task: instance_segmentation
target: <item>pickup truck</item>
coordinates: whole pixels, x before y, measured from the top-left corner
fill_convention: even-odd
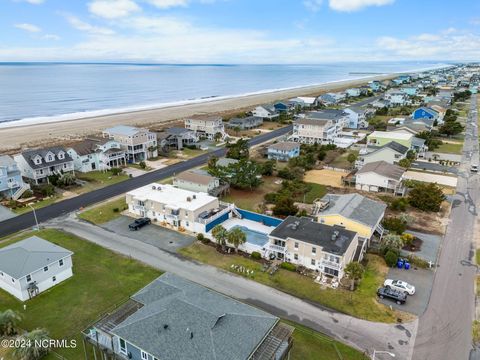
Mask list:
[[[135,231],[151,223],[151,220],[148,218],[138,218],[140,219],[136,219],[133,223],[129,224],[129,228],[131,231]]]
[[[382,299],[386,298],[390,299],[394,301],[398,304],[400,305],[405,303],[408,295],[403,292],[395,290],[391,288],[386,287],[382,287],[377,290],[377,295]]]

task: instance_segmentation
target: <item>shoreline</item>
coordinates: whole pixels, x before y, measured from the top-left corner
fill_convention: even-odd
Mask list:
[[[207,98],[191,102],[180,102],[151,107],[103,114],[71,119],[60,119],[54,116],[48,121],[37,123],[19,123],[23,120],[4,123],[12,126],[2,126],[0,122],[0,152],[11,153],[29,147],[35,147],[54,143],[60,144],[87,136],[97,134],[105,128],[121,124],[143,127],[159,127],[195,115],[216,114],[238,112],[265,103],[301,96],[313,95],[317,96],[325,92],[336,91],[365,84],[372,80],[382,80],[391,79],[400,73],[387,74],[368,76],[352,79],[334,81],[316,85],[298,86],[289,88],[238,95]],[[412,72],[419,72],[425,71],[429,69],[420,69]]]

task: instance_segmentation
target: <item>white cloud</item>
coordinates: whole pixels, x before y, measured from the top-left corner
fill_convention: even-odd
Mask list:
[[[33,33],[37,33],[42,31],[41,28],[35,25],[28,23],[19,23],[14,25],[14,27],[15,27],[22,30]]]
[[[42,39],[48,40],[52,40],[57,41],[61,39],[61,37],[57,35],[53,34],[46,34],[42,36]]]
[[[135,2],[131,0],[94,0],[88,4],[88,8],[91,13],[100,17],[108,19],[112,19],[124,17],[130,14],[141,10],[139,6]]]
[[[149,34],[171,34],[176,35],[185,33],[191,29],[191,24],[187,22],[173,17],[166,16],[156,17],[139,16],[126,19],[118,23],[118,25],[124,27],[132,29],[141,32]]]
[[[147,0],[149,3],[161,9],[166,9],[174,7],[185,7],[189,4],[189,0]]]
[[[395,0],[329,0],[329,6],[334,10],[344,12],[351,12],[360,10],[366,7],[373,6],[381,6],[393,4]]]
[[[39,5],[43,3],[44,3],[45,0],[14,0],[17,2],[25,2],[35,5]]]
[[[304,6],[309,10],[315,12],[319,11],[323,2],[323,0],[304,0],[303,3]]]
[[[89,33],[95,35],[110,35],[114,34],[114,31],[108,28],[95,26],[83,21],[72,15],[66,14],[64,15],[67,20],[75,29]]]

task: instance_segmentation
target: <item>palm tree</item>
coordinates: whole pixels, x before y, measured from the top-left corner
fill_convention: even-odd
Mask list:
[[[219,224],[214,227],[211,232],[218,245],[222,246],[222,251],[225,251],[225,247],[227,238],[228,236],[228,232],[223,226]]]
[[[36,329],[32,331],[24,334],[18,338],[19,342],[22,346],[15,348],[14,353],[14,357],[19,360],[36,360],[41,358],[49,352],[49,348],[41,345],[49,340],[48,332],[44,329]]]
[[[22,319],[20,314],[10,309],[0,312],[0,335],[5,336],[15,335],[18,331],[18,324]]]
[[[345,272],[350,279],[351,281],[351,288],[350,288],[353,292],[355,285],[356,281],[361,279],[363,275],[364,271],[364,269],[362,265],[358,262],[353,261],[349,263],[348,263],[346,267],[345,268]]]
[[[227,236],[228,238],[228,242],[234,245],[236,253],[238,250],[239,245],[244,244],[246,241],[246,235],[240,228],[236,227],[234,228],[228,232]]]

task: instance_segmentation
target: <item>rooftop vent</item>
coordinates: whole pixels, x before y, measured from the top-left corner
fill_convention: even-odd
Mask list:
[[[186,200],[187,202],[191,202],[192,201],[191,197],[187,197]]]
[[[152,189],[155,190],[156,190],[156,186],[152,186]]]
[[[163,327],[165,330],[168,329],[169,325],[168,324],[164,324]]]
[[[339,231],[335,230],[333,233],[331,239],[332,237],[332,241],[336,241],[339,235]]]
[[[194,198],[192,199],[196,199],[196,195],[191,196]]]

